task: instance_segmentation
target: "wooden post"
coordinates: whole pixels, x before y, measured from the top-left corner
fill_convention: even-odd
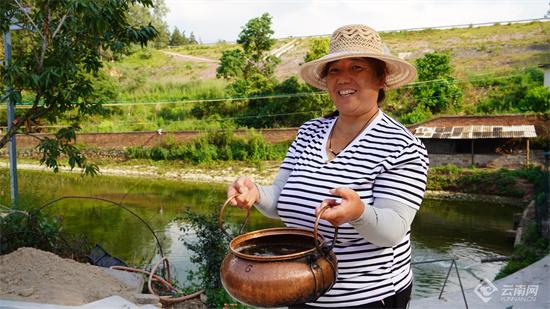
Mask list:
[[[471,166],[475,166],[474,155],[474,139],[471,139]]]
[[[526,138],[526,154],[525,163],[525,167],[528,167],[529,166],[530,150],[530,145],[529,138]]]

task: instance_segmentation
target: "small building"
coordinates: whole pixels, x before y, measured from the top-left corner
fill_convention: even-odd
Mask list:
[[[550,120],[538,115],[488,115],[484,116],[444,116],[435,118],[409,127],[412,133],[421,139],[426,146],[430,157],[430,166],[452,164],[462,167],[474,166],[479,167],[503,167],[514,168],[534,164],[542,164],[544,161],[542,149],[531,150],[530,141],[538,136],[544,136],[548,139],[550,127]]]

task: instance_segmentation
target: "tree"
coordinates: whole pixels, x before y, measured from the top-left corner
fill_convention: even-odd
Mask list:
[[[184,38],[177,27],[175,27],[175,28],[171,35],[170,40],[169,42],[170,46],[180,46],[185,44],[185,40]]]
[[[297,77],[293,76],[280,83],[274,85],[266,92],[259,94],[265,96],[273,96],[273,98],[251,100],[247,108],[244,112],[244,117],[237,117],[236,123],[257,128],[276,127],[298,127],[307,120],[324,115],[333,110],[333,104],[329,96],[322,94],[314,95],[320,91],[299,81]]]
[[[150,6],[145,6],[138,3],[132,4],[128,14],[128,18],[130,25],[144,25],[151,24],[157,31],[157,35],[154,39],[153,44],[155,48],[165,48],[169,43],[170,35],[165,18],[169,10],[165,3],[165,0],[150,0],[153,4]]]
[[[145,45],[157,35],[156,29],[150,24],[145,26],[130,24],[129,13],[131,5],[150,7],[154,4],[152,0],[87,1],[71,0],[62,1],[36,0],[23,2],[11,0],[0,2],[0,30],[4,32],[9,30],[10,19],[15,18],[19,21],[23,28],[13,44],[20,47],[14,50],[13,59],[7,67],[5,63],[0,66],[0,75],[6,96],[1,99],[3,104],[7,98],[16,103],[21,102],[23,95],[33,101],[29,109],[19,110],[11,129],[0,138],[0,148],[4,147],[11,137],[24,127],[27,132],[38,120],[45,119],[54,124],[60,117],[66,117],[72,122],[72,126],[59,130],[54,137],[41,137],[38,148],[42,154],[41,162],[57,172],[59,165],[58,159],[62,155],[67,156],[69,167],[81,167],[84,173],[93,174],[97,173],[97,166],[87,163],[86,159],[74,144],[79,121],[84,116],[103,112],[101,100],[96,99],[91,79],[102,67],[101,50],[110,50],[117,54],[132,44]],[[28,12],[21,9],[20,3],[29,8]],[[11,85],[10,92],[5,85]]]
[[[416,66],[418,74],[418,78],[419,84],[415,85],[413,93],[417,106],[423,106],[433,114],[444,112],[450,109],[459,107],[462,99],[462,90],[456,85],[452,76],[452,69],[449,55],[445,53],[435,53],[429,53],[416,60]]]
[[[279,61],[278,57],[273,56],[268,53],[276,41],[270,36],[274,33],[271,29],[271,16],[265,12],[262,16],[249,20],[240,33],[237,42],[240,46],[240,48],[224,51],[220,59],[220,64],[217,69],[217,77],[226,79],[232,82],[226,88],[228,94],[232,96],[249,97],[271,92],[276,82],[273,75],[275,66]],[[233,110],[238,114],[242,114],[249,104],[249,100],[243,100],[239,102],[232,101]],[[227,112],[226,104],[222,103],[218,103],[216,107],[209,111],[210,114]]]
[[[238,79],[242,79],[246,80],[254,74],[260,74],[270,78],[273,74],[275,66],[279,61],[277,57],[267,54],[276,41],[272,37],[273,31],[271,28],[271,17],[268,13],[264,13],[261,17],[251,19],[243,28],[238,38],[237,42],[242,48],[224,51],[220,60],[220,65],[217,69],[217,77],[233,80]]]
[[[191,32],[187,41],[188,41],[188,44],[198,44],[198,41],[197,41],[193,32]]]
[[[221,65],[217,69],[217,78],[234,79],[241,79],[244,75],[244,70],[245,68],[243,64],[244,62],[245,56],[242,50],[238,49],[231,49],[233,50],[224,51],[221,56],[220,61]]]
[[[324,56],[328,53],[329,47],[329,39],[327,38],[318,38],[313,40],[311,46],[309,50],[304,58],[304,62],[307,62],[318,59]]]

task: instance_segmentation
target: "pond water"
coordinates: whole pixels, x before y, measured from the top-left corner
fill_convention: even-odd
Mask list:
[[[106,199],[121,203],[149,224],[159,239],[164,253],[175,268],[175,276],[181,282],[185,282],[187,272],[195,267],[189,261],[190,254],[180,238],[193,239],[193,234],[183,234],[179,228],[186,224],[180,217],[186,208],[201,214],[218,212],[225,199],[225,184],[179,182],[155,179],[115,177],[110,176],[82,177],[72,174],[62,173],[19,171],[20,199],[22,208],[34,208],[64,196],[86,196]],[[452,258],[456,258],[463,285],[467,288],[473,288],[484,278],[492,280],[503,264],[502,262],[481,263],[481,258],[506,256],[512,252],[513,240],[507,231],[513,226],[513,213],[522,211],[516,207],[485,203],[457,202],[425,200],[413,223],[412,232],[414,283],[413,298],[438,296],[451,262],[445,261],[424,264],[419,262]],[[93,241],[100,244],[108,252],[132,265],[138,265],[157,259],[155,238],[147,226],[129,212],[106,202],[90,199],[64,199],[47,206],[43,211],[63,218],[63,229],[72,232],[84,233]],[[267,219],[254,210],[245,230],[254,230],[281,225],[279,221]],[[9,178],[7,170],[0,168],[0,204],[9,205]],[[225,222],[239,224],[244,216],[243,210],[232,208],[227,211]],[[446,292],[459,290],[458,278],[453,270],[445,288]]]

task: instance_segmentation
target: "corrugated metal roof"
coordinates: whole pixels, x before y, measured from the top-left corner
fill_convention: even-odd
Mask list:
[[[419,138],[448,139],[476,139],[499,138],[529,138],[537,136],[534,125],[495,126],[475,125],[471,125],[469,126],[434,127],[427,127],[421,126],[416,128],[414,135]]]

